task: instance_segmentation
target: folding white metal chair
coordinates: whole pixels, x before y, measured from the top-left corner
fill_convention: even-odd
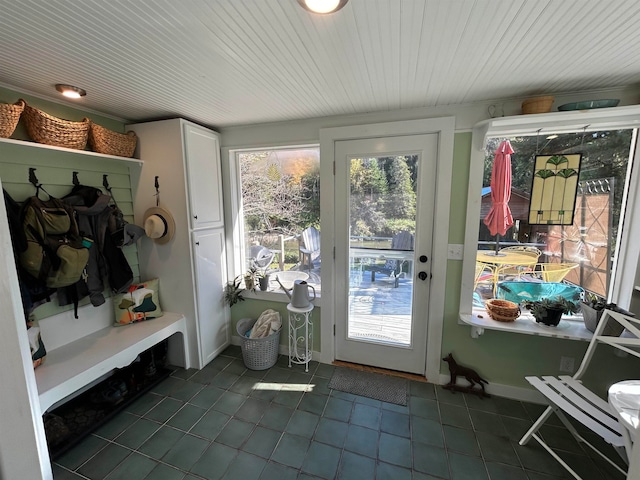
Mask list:
[[[580,366],[573,376],[529,376],[525,379],[545,396],[550,405],[518,443],[525,445],[532,437],[565,468],[574,478],[581,480],[580,476],[543,440],[538,431],[550,416],[554,412],[577,441],[585,444],[625,476],[626,472],[578,433],[567,415],[591,430],[613,446],[621,457],[627,464],[631,454],[632,442],[626,429],[619,423],[617,418],[610,408],[607,400],[600,397],[584,386],[580,380],[587,368],[599,343],[610,345],[622,351],[640,358],[640,320],[615,312],[606,310],[594,333]],[[631,336],[617,337],[601,335],[609,321],[619,322]]]

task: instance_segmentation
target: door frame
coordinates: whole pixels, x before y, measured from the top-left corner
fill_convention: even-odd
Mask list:
[[[322,361],[330,363],[335,360],[335,341],[334,337],[336,308],[335,302],[336,294],[325,285],[335,285],[335,240],[334,213],[336,204],[334,179],[335,163],[335,142],[341,140],[373,139],[379,137],[419,134],[438,134],[438,152],[436,162],[436,190],[433,223],[439,227],[433,229],[433,243],[431,272],[433,276],[431,284],[431,299],[428,310],[426,365],[425,369],[426,377],[434,383],[439,382],[446,285],[449,219],[455,124],[455,117],[435,118],[329,128],[320,129],[321,227],[321,251],[334,253],[327,256],[325,252],[322,272],[323,284],[321,318],[320,323]]]

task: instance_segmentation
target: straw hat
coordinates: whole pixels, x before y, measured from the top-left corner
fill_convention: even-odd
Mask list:
[[[175,222],[171,213],[167,210],[161,207],[151,207],[145,213],[144,228],[146,235],[157,243],[164,244],[168,242],[172,239],[175,232]]]

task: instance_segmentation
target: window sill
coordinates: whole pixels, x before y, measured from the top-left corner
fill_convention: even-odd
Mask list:
[[[251,291],[243,290],[242,294],[245,299],[259,300],[276,302],[289,304],[290,299],[284,292],[275,290],[267,291],[259,291],[261,290]],[[312,303],[317,307],[321,307],[322,305],[320,293],[319,291],[316,299]]]
[[[473,314],[466,314],[460,313],[459,317],[462,323],[466,324],[471,326],[471,334],[472,338],[477,338],[484,333],[484,329],[502,331],[530,335],[534,335],[566,339],[584,341],[590,341],[593,335],[593,333],[586,329],[581,317],[570,318],[564,315],[558,327],[547,326],[536,323],[532,315],[528,313],[522,313],[520,317],[513,322],[499,322],[491,319],[485,311],[481,309],[474,309]]]

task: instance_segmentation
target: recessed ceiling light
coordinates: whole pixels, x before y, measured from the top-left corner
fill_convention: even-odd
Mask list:
[[[63,84],[56,84],[55,86],[56,90],[64,96],[68,98],[77,99],[82,97],[86,95],[86,90],[71,85]]]
[[[328,14],[333,13],[341,9],[349,0],[298,0],[298,3],[305,9],[313,13],[324,14]]]

